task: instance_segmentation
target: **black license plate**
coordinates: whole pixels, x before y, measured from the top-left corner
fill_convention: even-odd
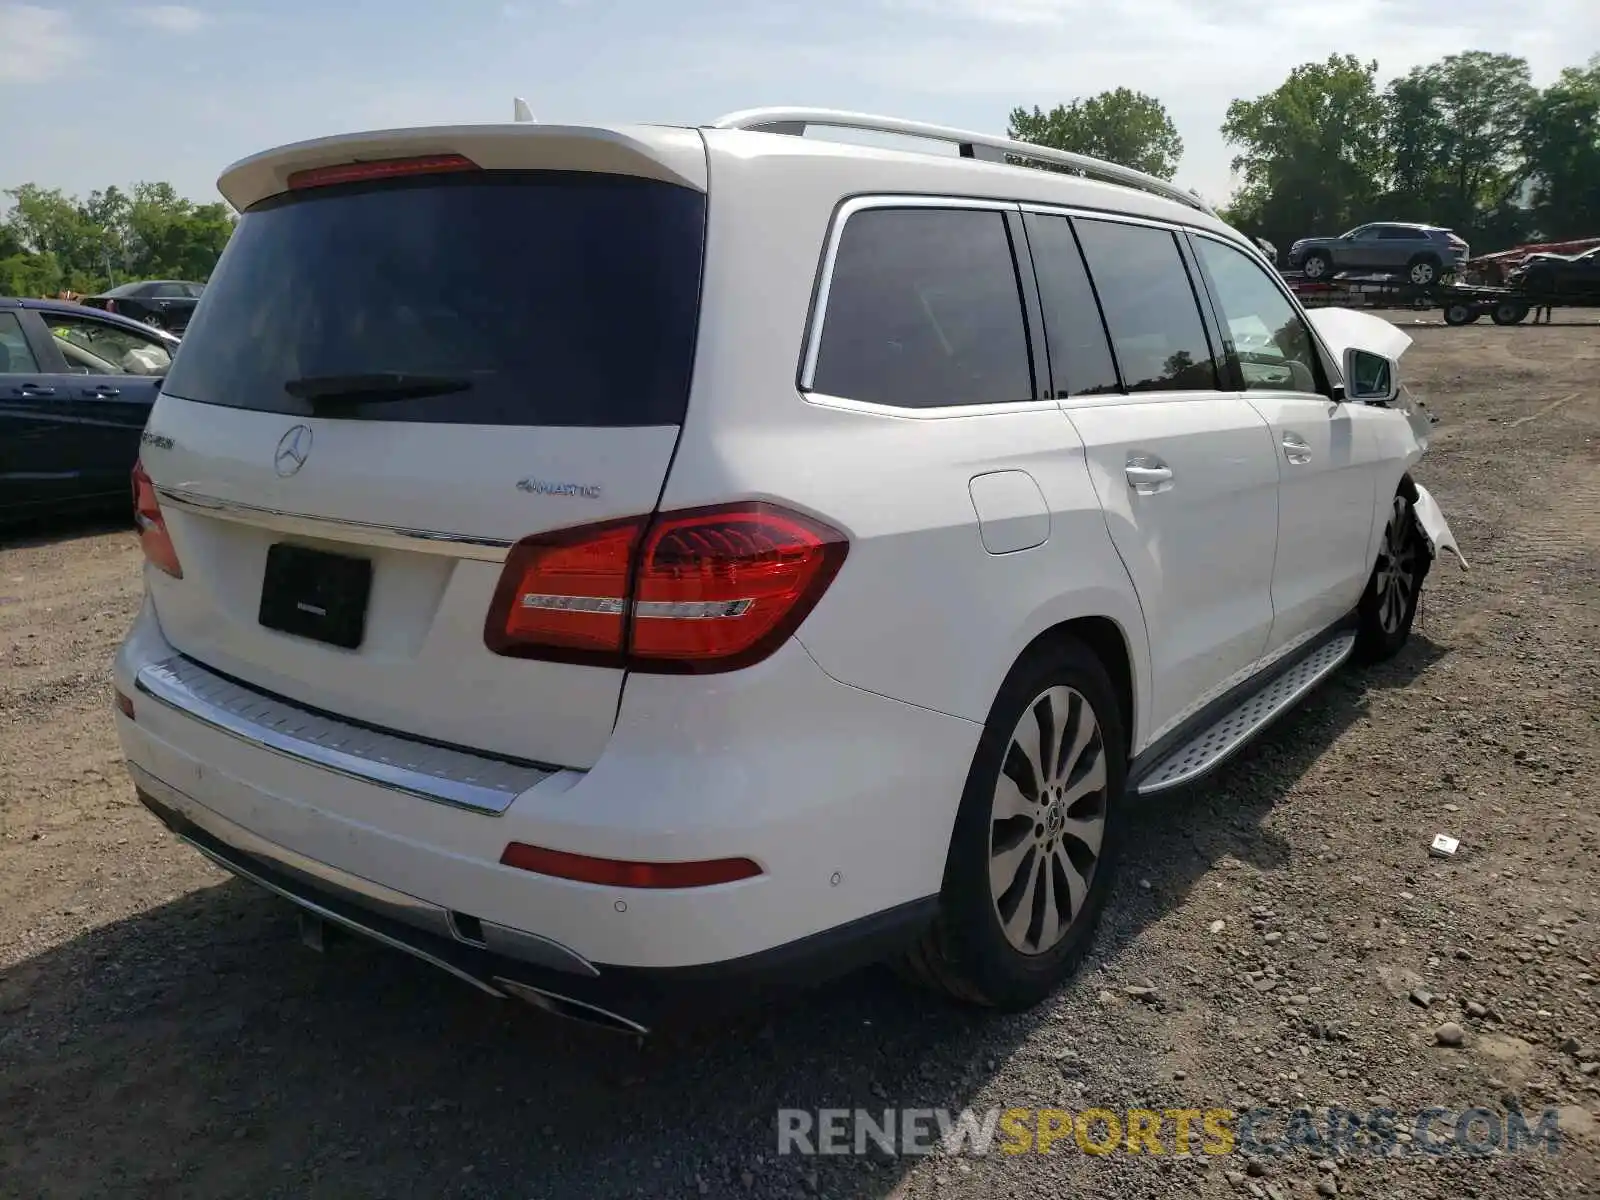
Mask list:
[[[280,542],[268,548],[258,619],[262,626],[348,649],[356,649],[362,644],[373,569],[370,560],[334,554]]]

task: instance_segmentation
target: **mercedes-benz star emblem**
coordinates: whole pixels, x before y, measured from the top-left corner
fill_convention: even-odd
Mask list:
[[[286,478],[294,475],[304,466],[313,444],[313,430],[307,425],[299,424],[290,428],[280,439],[274,457],[275,472],[279,477]]]

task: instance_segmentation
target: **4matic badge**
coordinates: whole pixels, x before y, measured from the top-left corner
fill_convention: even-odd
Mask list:
[[[600,485],[550,481],[532,477],[521,479],[516,485],[518,489],[533,495],[567,496],[591,499],[599,499],[602,490]]]

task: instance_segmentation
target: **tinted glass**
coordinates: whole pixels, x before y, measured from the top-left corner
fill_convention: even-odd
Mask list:
[[[1401,227],[1379,227],[1378,236],[1384,240],[1425,240],[1427,236],[1425,231]]]
[[[161,339],[143,336],[124,327],[75,315],[47,312],[40,314],[67,363],[70,372],[84,374],[106,374],[165,375],[170,368],[171,356]]]
[[[136,281],[110,288],[99,294],[110,297],[129,297],[144,294],[149,285]]]
[[[1003,214],[991,211],[931,209],[874,209],[853,214],[844,225],[830,285],[813,386],[819,392],[860,401],[914,408],[1025,401],[1035,397],[1018,282]]]
[[[440,382],[455,389],[441,394],[339,405],[337,416],[393,421],[521,425],[602,426],[677,424],[686,410],[696,328],[705,209],[704,194],[654,181],[599,174],[477,172],[294,192],[254,207],[241,218],[191,323],[165,389],[176,396],[215,404],[311,416],[312,402],[288,393],[318,380],[318,391],[339,378],[395,374]]]
[[[1218,388],[1216,370],[1193,288],[1173,234],[1163,229],[1093,220],[1078,220],[1076,224],[1124,379],[1130,391],[1209,390]]]
[[[1029,241],[1042,302],[1052,371],[1059,395],[1087,395],[1118,392],[1120,387],[1099,309],[1069,220],[1064,217],[1031,215],[1027,218]]]
[[[37,362],[28,346],[18,317],[13,313],[0,313],[0,374],[11,373],[38,373]]]
[[[1206,237],[1194,239],[1201,259],[1209,273],[1214,293],[1232,339],[1247,390],[1268,390],[1319,393],[1320,373],[1314,344],[1308,326],[1283,293],[1258,264],[1242,252]]]

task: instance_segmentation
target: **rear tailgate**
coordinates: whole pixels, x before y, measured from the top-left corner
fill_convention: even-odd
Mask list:
[[[313,143],[242,163],[222,183],[245,214],[201,301],[148,426],[143,453],[181,564],[182,578],[146,571],[162,630],[175,647],[213,670],[322,711],[401,732],[551,765],[589,767],[612,730],[622,677],[620,669],[498,656],[485,646],[485,623],[510,544],[531,534],[654,510],[688,403],[704,235],[703,149],[696,134],[666,130],[640,134],[523,128],[424,131]],[[388,165],[330,182],[296,172],[427,155],[425,170]]]

